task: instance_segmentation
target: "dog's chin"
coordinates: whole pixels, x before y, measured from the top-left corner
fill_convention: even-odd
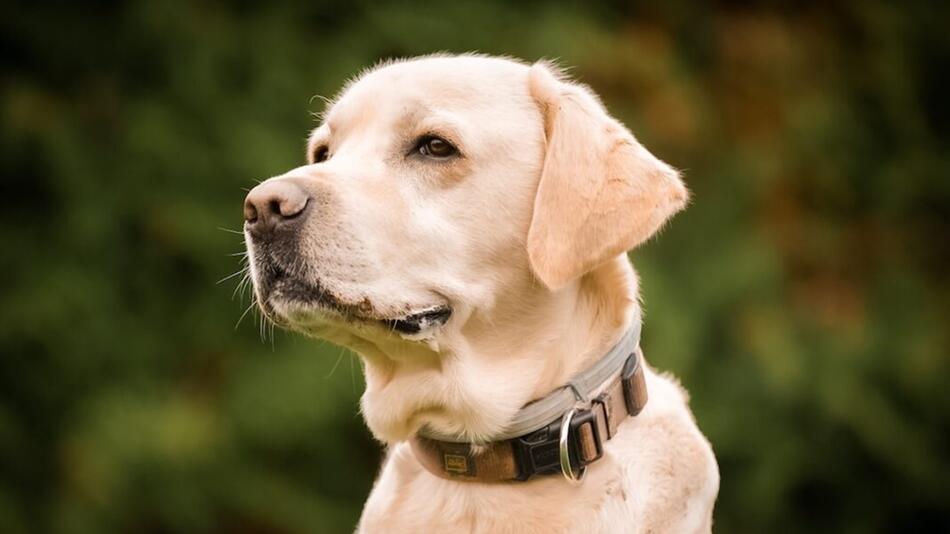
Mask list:
[[[452,309],[446,302],[434,302],[413,305],[408,303],[392,305],[380,305],[369,297],[363,297],[356,302],[346,300],[320,285],[289,279],[283,279],[267,284],[267,292],[258,296],[262,311],[271,320],[279,326],[311,335],[319,336],[328,329],[338,328],[367,334],[384,335],[397,335],[410,340],[430,339],[451,317]],[[400,310],[388,312],[384,310]]]
[[[391,443],[407,440],[424,428],[438,435],[451,436],[475,443],[486,443],[504,429],[504,424],[514,412],[506,405],[490,402],[476,410],[451,408],[441,403],[435,404],[425,398],[434,393],[423,382],[402,384],[395,387],[388,386],[382,391],[367,391],[361,400],[361,410],[370,429],[377,438],[384,442]]]

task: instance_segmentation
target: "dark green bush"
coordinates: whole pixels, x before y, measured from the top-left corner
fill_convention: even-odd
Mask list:
[[[692,393],[692,406],[720,461],[723,483],[716,515],[718,532],[933,532],[950,530],[950,360],[948,334],[950,251],[950,43],[946,2],[867,2],[700,6],[674,1],[651,7],[612,1],[596,7],[570,2],[460,2],[239,2],[19,3],[4,6],[2,31],[0,232],[0,530],[7,532],[350,532],[381,457],[356,410],[362,382],[356,359],[334,347],[277,332],[261,334],[253,317],[235,326],[249,300],[230,296],[237,280],[214,283],[237,269],[241,237],[218,228],[239,229],[244,187],[300,164],[311,116],[345,79],[381,58],[450,50],[559,58],[603,96],[609,107],[659,156],[684,170],[695,201],[660,237],[631,255],[642,276],[647,315],[643,346],[653,365],[675,372]]]

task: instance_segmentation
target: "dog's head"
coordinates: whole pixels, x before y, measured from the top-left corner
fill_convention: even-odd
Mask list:
[[[687,193],[676,172],[646,151],[623,126],[610,117],[590,90],[565,80],[547,64],[527,65],[497,57],[433,57],[384,65],[358,77],[330,107],[308,143],[307,164],[264,182],[251,191],[245,203],[245,231],[256,298],[267,317],[282,326],[335,341],[360,353],[366,361],[367,388],[362,407],[372,430],[383,440],[400,440],[423,424],[476,437],[489,435],[537,391],[546,375],[525,347],[555,341],[578,310],[582,277],[648,238],[686,202]],[[565,364],[551,361],[545,367],[563,368]],[[589,325],[591,318],[572,319]]]

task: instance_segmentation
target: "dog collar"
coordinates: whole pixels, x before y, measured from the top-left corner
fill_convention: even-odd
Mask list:
[[[615,435],[620,424],[626,417],[638,415],[648,400],[641,352],[639,345],[641,323],[639,315],[619,342],[602,358],[550,394],[526,405],[515,416],[504,432],[491,442],[478,444],[439,434],[424,426],[410,441],[411,448],[418,461],[432,474],[452,480],[484,482],[524,481],[538,475],[562,473],[570,482],[579,482],[583,477],[587,466],[604,456],[603,443]]]

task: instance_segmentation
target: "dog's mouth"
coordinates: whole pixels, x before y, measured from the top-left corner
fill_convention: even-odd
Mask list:
[[[312,282],[290,272],[271,262],[264,267],[254,281],[258,294],[259,304],[264,314],[278,325],[293,328],[314,323],[335,322],[361,326],[370,325],[409,337],[424,335],[447,323],[452,314],[452,307],[446,303],[434,303],[417,306],[406,305],[398,307],[405,311],[395,312],[381,311],[367,296],[355,301],[343,298],[327,288],[318,281]]]
[[[383,323],[392,330],[405,334],[415,335],[436,327],[444,325],[451,317],[452,311],[451,307],[447,305],[437,305],[437,306],[421,311],[409,314],[399,318],[389,319],[383,320]]]

